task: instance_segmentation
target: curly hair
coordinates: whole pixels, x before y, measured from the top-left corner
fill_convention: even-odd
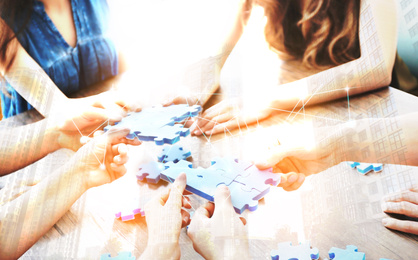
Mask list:
[[[360,52],[358,32],[359,24],[360,0],[305,0],[305,4],[301,4],[299,0],[254,0],[254,2],[264,8],[264,14],[267,18],[267,22],[264,33],[267,41],[271,47],[288,58],[294,58],[301,59],[304,65],[308,67],[320,68],[332,65],[339,65],[357,58],[360,56]]]

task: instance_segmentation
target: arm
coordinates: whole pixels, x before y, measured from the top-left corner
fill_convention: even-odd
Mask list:
[[[418,130],[417,112],[396,117],[380,118],[367,118],[332,126],[321,127],[314,129],[303,129],[304,134],[295,134],[297,129],[280,130],[276,131],[280,144],[268,149],[264,152],[258,152],[265,157],[256,159],[258,167],[262,169],[272,167],[278,172],[284,173],[280,186],[288,190],[298,189],[304,180],[304,176],[318,173],[343,161],[352,161],[368,163],[385,163],[418,166],[418,139],[415,134]],[[298,174],[298,177],[290,177]]]
[[[396,54],[397,18],[396,5],[393,0],[383,2],[376,0],[362,0],[360,8],[359,35],[361,55],[359,59],[337,66],[299,80],[277,86],[263,86],[263,91],[258,93],[256,87],[249,97],[242,97],[240,101],[225,100],[205,111],[198,125],[198,131],[207,134],[214,134],[256,122],[268,117],[274,111],[297,111],[303,106],[333,100],[347,96],[346,88],[348,87],[349,95],[353,95],[373,90],[388,85],[391,80],[391,73]]]
[[[27,250],[59,220],[72,205],[87,189],[107,183],[111,182],[124,174],[126,170],[123,164],[127,161],[127,152],[125,144],[123,144],[124,138],[129,131],[128,129],[122,129],[118,132],[113,132],[96,138],[77,152],[70,161],[60,168],[55,172],[31,188],[22,195],[12,200],[3,199],[0,203],[0,253],[3,259],[15,259],[19,257]],[[102,162],[106,167],[101,167]]]
[[[147,247],[139,259],[180,259],[181,253],[179,243],[179,239],[181,228],[187,226],[190,220],[190,214],[181,207],[191,208],[188,198],[184,197],[183,193],[186,187],[186,174],[182,173],[177,178],[172,185],[170,190],[155,198],[148,203],[145,208],[148,231],[148,238]]]

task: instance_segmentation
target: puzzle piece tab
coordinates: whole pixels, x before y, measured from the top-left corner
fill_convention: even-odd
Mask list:
[[[149,183],[158,183],[160,179],[160,173],[165,169],[164,164],[153,161],[150,162],[142,165],[141,165],[138,172],[137,172],[136,176],[138,180],[143,181],[144,179]]]
[[[353,245],[350,245],[346,246],[346,249],[342,249],[333,247],[328,251],[329,257],[333,260],[365,260],[365,253],[359,252],[358,251],[357,247]]]
[[[357,168],[357,171],[362,174],[364,175],[371,171],[380,172],[383,170],[383,164],[379,163],[371,164],[372,163],[367,163],[351,162],[351,161],[346,163],[352,168]]]
[[[186,104],[181,104],[179,105],[174,105],[166,107],[160,107],[146,108],[139,112],[131,113],[115,125],[131,128],[131,133],[127,135],[128,140],[136,137],[140,140],[145,141],[155,141],[156,145],[171,144],[178,142],[181,136],[187,136],[191,130],[183,128],[183,125],[177,124],[189,117],[197,116],[201,109],[199,105],[189,106]],[[106,126],[104,130],[107,131],[109,130],[114,126]]]
[[[271,256],[272,260],[307,260],[318,259],[319,257],[319,250],[316,248],[311,248],[310,244],[309,242],[295,246],[294,245],[293,247],[291,242],[284,242],[278,244],[278,249],[276,250],[272,250],[271,252]]]
[[[137,259],[133,256],[132,256],[131,252],[127,252],[126,251],[122,252],[119,252],[118,255],[119,256],[111,257],[111,254],[103,254],[101,255],[100,260],[133,260]]]
[[[164,147],[162,151],[158,156],[158,161],[164,163],[169,162],[171,161],[176,163],[180,160],[184,160],[191,156],[191,151],[179,145],[175,144],[171,146],[169,145],[164,146]]]

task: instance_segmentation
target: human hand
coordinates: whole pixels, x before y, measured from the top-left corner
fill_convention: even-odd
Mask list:
[[[411,218],[416,220],[400,220],[393,218],[384,218],[382,221],[383,225],[387,228],[404,232],[413,234],[418,235],[418,184],[412,188],[408,190],[388,195],[383,198],[382,205],[382,210],[387,213],[392,213],[404,215]]]
[[[236,98],[232,99],[224,100],[204,111],[202,115],[199,117],[195,127],[190,131],[195,135],[202,135],[200,134],[210,135],[230,131],[239,127],[246,126],[257,122],[270,116],[273,110],[267,106],[256,106],[249,108],[242,108],[242,100]]]
[[[145,209],[146,220],[148,229],[148,240],[147,247],[144,253],[142,254],[141,259],[180,259],[180,254],[179,239],[181,228],[187,226],[190,220],[190,214],[181,207],[191,208],[191,206],[188,198],[183,196],[187,182],[185,173],[181,173],[177,178],[169,190],[167,190],[161,195],[155,198],[146,204]]]
[[[126,169],[124,165],[128,160],[127,149],[127,144],[134,145],[138,145],[142,143],[137,139],[129,140],[124,137],[131,131],[126,128],[113,128],[104,134],[100,131],[95,132],[95,137],[80,149],[73,157],[69,165],[76,174],[80,174],[80,178],[83,180],[84,186],[87,189],[111,182],[126,174]]]
[[[198,208],[194,214],[187,232],[188,235],[192,241],[195,250],[206,259],[249,259],[249,249],[248,238],[245,226],[245,219],[241,219],[234,209],[230,197],[230,192],[227,186],[222,185],[217,188],[214,198],[215,203],[208,203]]]

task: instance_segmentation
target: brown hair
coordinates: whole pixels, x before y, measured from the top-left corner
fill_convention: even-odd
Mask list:
[[[12,65],[15,59],[17,52],[16,37],[24,30],[26,26],[29,21],[32,11],[33,7],[33,0],[0,0],[0,70],[8,71]],[[16,33],[10,28],[17,28]],[[18,20],[22,22],[17,23]],[[20,18],[24,17],[24,19]]]
[[[301,59],[305,66],[318,68],[333,65],[338,65],[352,60],[360,56],[360,50],[358,36],[360,0],[307,0],[303,7],[300,3],[302,0],[255,0],[256,3],[264,8],[265,15],[268,19],[265,29],[265,37],[270,46],[280,52],[285,54],[289,57]]]

